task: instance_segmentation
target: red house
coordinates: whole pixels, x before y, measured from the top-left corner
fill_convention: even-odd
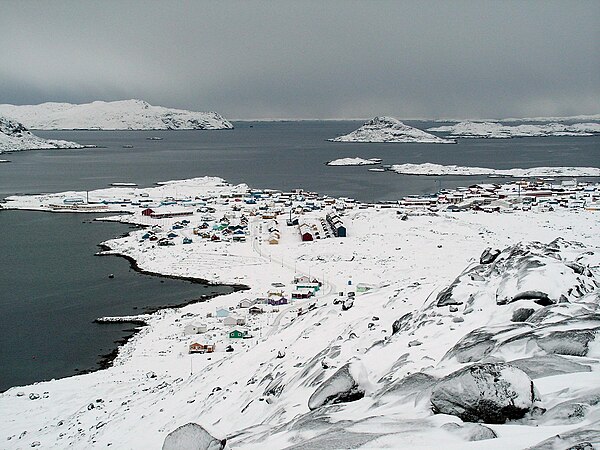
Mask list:
[[[148,208],[142,211],[142,215],[145,216],[150,216],[155,212],[152,209]]]

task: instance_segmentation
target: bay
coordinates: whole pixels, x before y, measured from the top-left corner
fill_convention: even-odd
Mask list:
[[[347,196],[363,201],[396,200],[406,195],[431,193],[439,189],[500,180],[483,177],[430,177],[371,172],[365,167],[328,167],[326,161],[345,157],[382,158],[384,164],[425,163],[451,164],[502,169],[547,166],[600,166],[600,136],[503,139],[462,139],[455,145],[334,143],[325,140],[352,131],[363,123],[359,121],[286,121],[280,122],[236,122],[234,131],[36,131],[44,138],[71,140],[101,147],[92,149],[19,152],[4,156],[13,162],[0,165],[0,198],[15,194],[27,194],[103,188],[114,182],[131,182],[147,187],[158,181],[206,176],[220,176],[232,183],[248,183],[251,187],[282,189],[301,188],[333,196]],[[96,368],[99,355],[109,353],[124,336],[127,325],[99,325],[92,323],[94,318],[105,315],[127,315],[142,312],[144,307],[174,304],[218,292],[229,292],[232,288],[221,288],[143,275],[132,271],[125,259],[94,256],[98,243],[126,232],[126,225],[111,223],[88,223],[91,216],[13,211],[0,211],[0,348],[0,391],[10,387]],[[439,124],[405,121],[422,129]],[[147,140],[155,135],[163,140]]]

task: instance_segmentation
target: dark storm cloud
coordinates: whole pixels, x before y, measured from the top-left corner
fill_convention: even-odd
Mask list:
[[[298,117],[365,117],[380,114],[408,117],[489,117],[600,113],[600,1],[481,2],[320,1],[290,2],[22,2],[3,1],[0,16],[0,103],[37,103],[45,101],[87,102],[98,99],[142,98],[154,104],[202,110],[216,110],[231,118]]]

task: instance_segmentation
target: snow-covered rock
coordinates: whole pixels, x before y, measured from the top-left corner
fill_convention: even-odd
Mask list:
[[[523,371],[505,364],[479,364],[460,369],[439,381],[432,391],[431,402],[435,413],[454,415],[465,421],[471,422],[504,423],[509,420],[519,419],[532,409],[536,399],[535,390],[532,380]]]
[[[526,124],[514,126],[504,125],[497,122],[473,122],[467,121],[452,125],[428,128],[428,131],[450,133],[451,136],[458,137],[497,138],[532,137],[561,136],[589,136],[600,133],[600,123],[577,123],[570,125],[555,123],[537,125],[531,124]]]
[[[14,120],[0,116],[0,153],[26,150],[43,149],[76,148],[83,148],[83,146],[74,142],[59,140],[46,140],[34,135],[22,124]]]
[[[538,167],[523,169],[519,168],[507,169],[498,169],[475,167],[471,167],[452,165],[443,165],[431,163],[414,164],[410,163],[392,165],[390,170],[400,174],[411,175],[442,176],[452,175],[455,176],[480,176],[482,175],[527,178],[536,177],[567,177],[590,176],[600,176],[600,168],[594,167]]]
[[[124,100],[111,102],[97,101],[86,104],[54,103],[45,103],[37,105],[16,105],[4,104],[0,105],[0,114],[16,119],[31,129],[56,130],[69,130],[73,129],[92,130],[136,130],[233,129],[232,124],[216,112],[196,112],[151,105],[141,100]]]
[[[327,162],[327,165],[332,166],[347,166],[368,165],[375,165],[380,163],[382,161],[379,159],[365,159],[358,157],[353,158],[342,158],[334,160]]]
[[[336,142],[362,142],[381,143],[385,142],[394,143],[456,143],[451,139],[443,139],[419,129],[409,126],[392,117],[375,117],[356,130],[348,134],[329,140]]]
[[[167,435],[163,444],[162,450],[221,450],[225,448],[225,440],[218,440],[201,426],[195,423],[189,423],[176,429]]]
[[[592,450],[596,448],[600,445],[600,420],[597,420],[592,423],[575,429],[563,432],[527,448],[530,450],[554,450],[558,449],[573,450]]]
[[[587,256],[587,250],[581,249],[570,250],[560,248],[562,241],[557,240],[547,244],[536,242],[516,244],[503,250],[492,264],[478,265],[464,272],[448,287],[440,292],[437,297],[437,306],[466,303],[470,300],[495,301],[499,306],[522,300],[529,300],[538,304],[546,305],[573,300],[593,291],[600,285],[600,281],[590,272],[585,271],[581,273],[573,263],[577,263],[578,258]]]
[[[477,423],[460,423],[450,422],[443,425],[441,428],[460,437],[466,441],[472,442],[473,441],[478,441],[497,438],[497,434],[490,428]]]
[[[364,388],[360,386],[358,379],[357,372],[365,370],[356,364],[347,363],[343,366],[335,373],[318,387],[309,399],[308,403],[309,409],[314,410],[324,405],[349,402],[361,399],[365,394]]]

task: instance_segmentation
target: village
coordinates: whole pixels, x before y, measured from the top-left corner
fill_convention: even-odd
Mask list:
[[[442,190],[431,196],[410,196],[394,202],[362,203],[349,198],[332,198],[297,189],[289,192],[266,189],[251,189],[244,185],[232,186],[222,180],[206,178],[200,180],[200,186],[182,186],[178,183],[160,183],[158,187],[132,190],[128,185],[93,192],[56,194],[45,196],[20,197],[18,207],[26,207],[23,202],[31,201],[31,208],[53,211],[117,212],[121,215],[102,218],[141,225],[141,229],[131,232],[128,240],[130,247],[137,246],[134,252],[161,255],[161,248],[171,248],[164,258],[182,259],[189,254],[204,259],[209,259],[206,252],[212,249],[227,264],[241,257],[240,264],[250,265],[249,254],[294,272],[294,279],[270,280],[271,288],[252,297],[244,297],[234,305],[215,308],[213,312],[182,318],[180,339],[190,354],[206,354],[247,349],[265,337],[273,323],[279,324],[283,318],[288,321],[314,307],[319,296],[323,296],[323,288],[327,286],[327,294],[336,293],[336,301],[346,309],[352,306],[355,295],[369,291],[375,284],[359,280],[355,283],[350,275],[344,280],[327,280],[324,273],[317,277],[304,267],[304,272],[279,244],[299,243],[310,246],[315,240],[342,239],[352,235],[352,220],[346,219],[349,211],[394,209],[399,220],[407,220],[411,215],[452,214],[468,211],[491,213],[511,213],[515,211],[551,212],[556,208],[600,211],[600,186],[571,180],[555,184],[550,180],[518,181],[505,184],[479,184],[452,190]],[[130,250],[115,248],[114,252],[127,254]],[[336,283],[345,287],[337,291]],[[11,200],[3,207],[11,208]]]

